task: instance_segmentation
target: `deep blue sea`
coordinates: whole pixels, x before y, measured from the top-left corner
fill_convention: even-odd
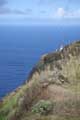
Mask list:
[[[29,73],[32,68],[40,58],[41,55],[47,53],[54,51],[62,45],[68,44],[74,41],[79,40],[80,40],[80,26],[42,26],[24,26],[8,25],[0,25],[0,97],[2,97],[7,94],[13,90],[17,87],[24,83],[25,79],[26,80]]]

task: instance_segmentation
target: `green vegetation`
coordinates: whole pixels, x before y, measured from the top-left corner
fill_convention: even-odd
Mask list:
[[[32,111],[34,113],[38,113],[44,115],[46,115],[50,113],[53,109],[53,103],[50,101],[40,100],[37,104],[33,106]]]

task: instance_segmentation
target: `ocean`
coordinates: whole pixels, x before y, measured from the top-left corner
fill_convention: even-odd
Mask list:
[[[53,26],[55,25],[40,26],[36,25],[38,26],[20,25],[0,25],[0,98],[1,98],[15,89],[19,86],[23,84],[27,79],[28,75],[32,68],[37,62],[43,54],[48,53],[60,48],[61,45],[65,46],[65,45],[77,40],[80,40],[80,26]]]

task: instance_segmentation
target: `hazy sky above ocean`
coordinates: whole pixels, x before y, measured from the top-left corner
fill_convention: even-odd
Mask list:
[[[80,0],[0,0],[0,23],[3,24],[1,23],[6,24],[4,23],[13,24],[13,23],[20,24],[38,23],[55,24],[79,24],[80,22]]]

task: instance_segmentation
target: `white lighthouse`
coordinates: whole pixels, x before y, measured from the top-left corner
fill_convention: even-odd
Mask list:
[[[62,51],[63,49],[63,45],[61,45],[59,50]]]

